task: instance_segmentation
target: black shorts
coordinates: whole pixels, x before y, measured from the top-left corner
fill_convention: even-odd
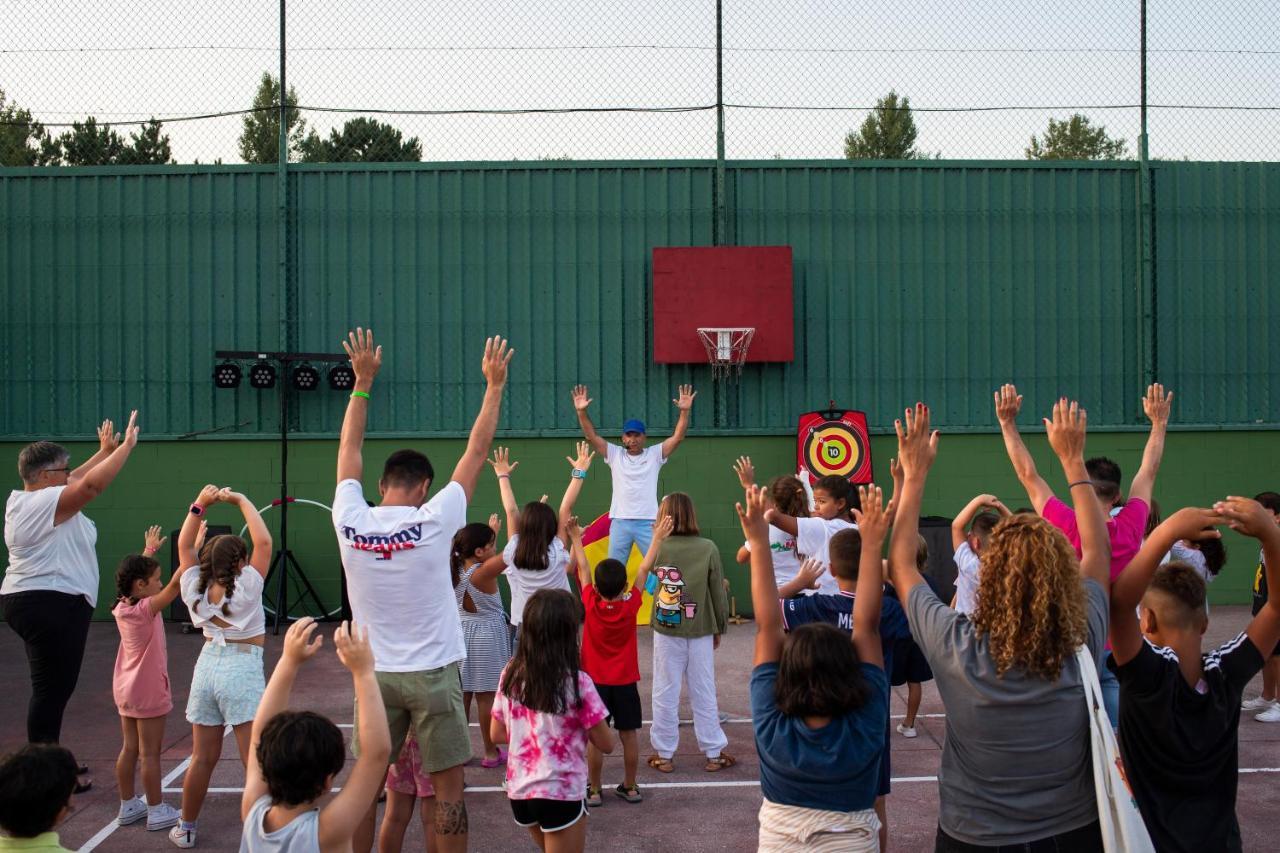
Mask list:
[[[595,685],[598,693],[609,713],[608,721],[616,731],[629,731],[641,729],[642,723],[642,708],[637,683],[621,685]]]
[[[912,639],[901,639],[895,641],[893,653],[894,658],[893,671],[888,675],[891,686],[900,686],[908,682],[921,683],[933,680],[933,674],[927,660],[918,646]]]
[[[509,800],[515,821],[519,826],[527,828],[537,825],[544,832],[556,832],[570,827],[587,814],[585,800],[565,801],[535,798],[522,800]]]
[[[886,796],[891,793],[891,745],[892,725],[891,718],[887,723],[885,745],[881,754],[877,792],[877,796]]]

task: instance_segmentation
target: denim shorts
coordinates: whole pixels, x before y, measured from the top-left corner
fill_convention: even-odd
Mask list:
[[[232,643],[222,646],[214,642],[206,642],[195,666],[186,711],[186,718],[191,724],[209,726],[238,725],[252,721],[265,688],[263,665],[263,647],[250,644]]]

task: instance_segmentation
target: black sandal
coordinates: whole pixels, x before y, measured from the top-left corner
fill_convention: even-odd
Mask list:
[[[86,793],[92,789],[93,785],[93,780],[88,780],[80,781],[78,780],[73,790],[74,794],[78,795]]]

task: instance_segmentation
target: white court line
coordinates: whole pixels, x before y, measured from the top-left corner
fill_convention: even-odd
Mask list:
[[[110,836],[120,826],[114,818],[79,848],[76,853],[88,853],[93,850]],[[173,781],[181,776],[189,766],[192,756],[189,755],[172,770],[161,779],[161,793],[181,793],[181,788],[173,789],[168,787]],[[228,725],[224,730],[224,738],[233,729]]]

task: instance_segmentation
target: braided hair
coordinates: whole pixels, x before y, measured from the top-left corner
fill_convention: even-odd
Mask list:
[[[139,581],[146,582],[155,572],[159,571],[161,567],[159,562],[149,556],[138,554],[130,554],[123,558],[116,571],[116,583],[118,599],[122,602],[126,600],[131,604],[136,604],[138,600],[133,597],[133,589],[134,583]]]
[[[236,581],[242,564],[248,557],[247,546],[239,536],[225,534],[214,537],[206,543],[199,556],[199,581],[198,590],[202,595],[212,582],[222,586],[225,591],[221,609],[223,615],[228,615],[229,611],[228,602],[234,594]]]

